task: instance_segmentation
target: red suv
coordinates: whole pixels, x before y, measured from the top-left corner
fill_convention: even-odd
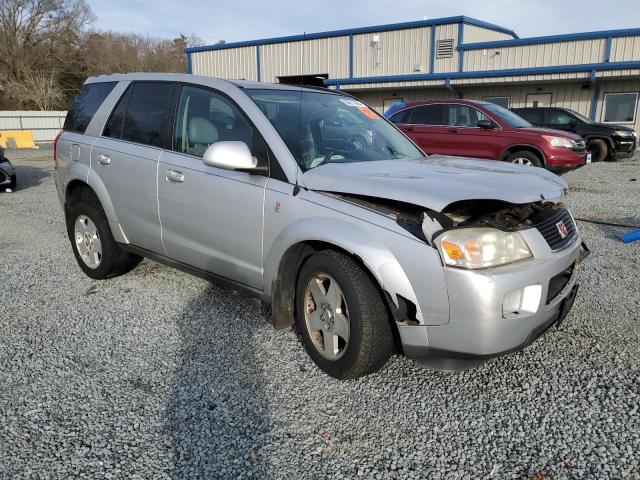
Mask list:
[[[401,102],[393,105],[384,115],[395,124],[428,154],[440,154],[491,159],[542,167],[552,170],[558,170],[577,167],[590,162],[590,156],[586,151],[584,139],[574,134],[552,129],[536,128],[516,114],[498,105],[487,102],[467,100],[427,100],[423,101]]]

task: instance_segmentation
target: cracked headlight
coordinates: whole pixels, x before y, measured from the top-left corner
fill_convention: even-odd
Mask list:
[[[470,269],[477,269],[493,267],[512,263],[532,257],[532,253],[519,232],[505,232],[490,228],[462,228],[445,232],[436,239],[436,245],[446,265]]]

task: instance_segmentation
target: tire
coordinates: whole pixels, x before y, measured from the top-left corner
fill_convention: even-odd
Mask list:
[[[607,158],[608,154],[608,147],[605,141],[600,139],[592,139],[587,144],[587,150],[592,156],[592,162],[602,162]]]
[[[368,274],[350,257],[336,251],[326,250],[312,255],[302,266],[298,276],[296,288],[296,318],[309,355],[319,368],[332,377],[339,379],[354,379],[377,371],[386,363],[393,349],[393,336],[389,319],[384,301]],[[325,338],[334,338],[332,344],[325,344]],[[319,294],[324,308],[315,301]],[[342,298],[335,302],[331,299],[340,298],[340,294]],[[314,329],[321,324],[321,329]],[[337,347],[331,350],[330,345]]]
[[[524,151],[518,151],[508,156],[505,161],[512,163],[520,164],[529,166],[542,167],[544,166],[542,161],[539,156],[532,152],[523,150]]]
[[[98,199],[93,192],[87,189],[83,189],[79,197],[68,208],[66,217],[68,234],[77,263],[86,275],[95,279],[106,279],[121,275],[133,269],[143,259],[139,256],[126,252],[119,248],[113,237],[105,214]]]

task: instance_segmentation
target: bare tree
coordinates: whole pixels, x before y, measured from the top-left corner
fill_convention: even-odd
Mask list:
[[[62,90],[58,81],[52,72],[34,71],[36,72],[26,71],[23,75],[23,79],[19,82],[12,79],[6,84],[5,89],[6,93],[19,100],[23,107],[34,108],[40,110],[51,110],[57,107],[64,97]]]
[[[0,64],[4,79],[22,81],[26,72],[38,70],[45,63],[49,63],[65,47],[76,41],[83,30],[93,18],[90,10],[84,0],[1,0],[0,5]]]

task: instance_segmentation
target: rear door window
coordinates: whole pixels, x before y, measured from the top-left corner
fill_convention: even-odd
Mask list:
[[[131,88],[131,97],[128,101],[124,123],[122,139],[133,142],[161,148],[164,146],[164,133],[168,118],[175,85],[171,83],[155,82],[137,82]]]
[[[432,105],[423,105],[414,108],[411,115],[410,123],[415,124],[441,126],[445,125],[445,109],[446,105],[442,104],[434,104]]]
[[[117,82],[102,82],[98,83],[85,84],[81,89],[74,99],[68,111],[63,128],[66,131],[74,132],[84,134],[87,127],[96,112],[102,103],[115,86]]]
[[[543,109],[523,109],[521,110],[515,110],[514,113],[523,118],[529,122],[533,124],[540,124],[544,123],[543,116]]]

